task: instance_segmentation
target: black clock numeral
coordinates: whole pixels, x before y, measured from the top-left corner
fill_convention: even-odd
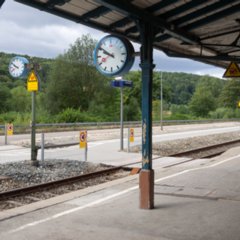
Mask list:
[[[107,68],[106,66],[104,69],[104,72]]]
[[[112,73],[113,69],[111,66],[111,71]]]
[[[102,61],[101,63],[100,61],[99,66],[102,65]]]
[[[124,63],[124,60],[122,60],[120,61]]]
[[[121,53],[122,55],[126,55],[126,53]]]
[[[100,58],[102,56],[98,55],[97,58]]]
[[[119,68],[119,66],[117,65],[118,70]]]

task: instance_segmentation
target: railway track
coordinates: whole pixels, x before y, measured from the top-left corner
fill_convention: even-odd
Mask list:
[[[73,191],[88,187],[94,185],[113,180],[130,174],[131,169],[126,167],[112,167],[110,168],[91,173],[79,175],[79,176],[72,177],[50,182],[35,185],[3,192],[0,193],[0,210],[4,210],[24,205],[42,200]]]
[[[167,168],[183,164],[188,162],[193,161],[196,159],[205,158],[211,158],[220,155],[226,151],[227,150],[234,147],[240,146],[240,139],[238,139],[236,140],[230,141],[222,143],[216,144],[198,148],[180,152],[178,153],[170,154],[169,157],[188,157],[191,159],[177,163],[165,166],[164,168]]]
[[[20,206],[45,199],[80,189],[93,185],[112,180],[121,177],[118,173],[124,173],[122,177],[127,175],[130,171],[129,165],[124,165],[126,166],[113,167],[99,171],[59,180],[40,184],[12,190],[4,192],[0,192],[0,210],[2,210]],[[163,168],[167,168],[182,164],[191,161],[195,160],[197,158],[209,158],[214,156],[219,155],[228,149],[240,145],[240,139],[238,140],[230,141],[222,143],[189,150],[176,153],[168,155],[171,157],[187,157],[191,158],[183,162],[169,165],[168,165]],[[161,156],[157,157],[152,160],[158,159],[163,157]],[[135,168],[135,174],[139,172]],[[142,163],[140,161],[134,163]]]
[[[169,155],[169,156],[174,157],[190,157],[192,156],[194,158],[208,158],[216,156],[221,154],[230,148],[238,146],[240,146],[240,139],[238,139],[236,140],[230,141],[212,145],[202,147],[185,151],[180,152]]]

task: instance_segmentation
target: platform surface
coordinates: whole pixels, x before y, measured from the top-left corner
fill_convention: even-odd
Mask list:
[[[155,208],[151,210],[145,210],[139,209],[139,198],[138,179],[137,175],[114,181],[89,188],[17,209],[0,212],[0,240],[7,240],[39,240],[45,239],[56,240],[71,240],[75,239],[88,240],[116,239],[161,240],[196,240],[200,239],[209,240],[240,240],[240,148],[234,148],[221,156],[211,159],[201,159],[170,167],[160,163],[154,162],[155,174]]]

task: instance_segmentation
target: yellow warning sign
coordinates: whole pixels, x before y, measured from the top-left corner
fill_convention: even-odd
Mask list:
[[[240,108],[240,102],[239,100],[237,104],[238,108]]]
[[[228,78],[240,77],[240,69],[238,65],[236,64],[238,63],[232,62],[231,62],[223,75],[223,77],[227,78],[230,77]]]
[[[129,140],[130,142],[134,142],[134,129],[132,128],[130,128],[130,133]]]
[[[37,76],[34,71],[31,71],[28,77],[27,82],[27,90],[30,91],[38,91],[38,80]]]
[[[7,124],[7,135],[13,135],[13,124]]]
[[[87,131],[80,131],[80,148],[86,148],[87,144]]]

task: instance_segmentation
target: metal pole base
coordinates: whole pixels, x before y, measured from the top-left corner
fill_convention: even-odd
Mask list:
[[[154,207],[154,170],[148,170],[142,169],[139,176],[139,180],[140,184],[139,183],[140,189],[140,208],[143,209],[153,209]]]
[[[36,147],[32,149],[31,156],[31,165],[37,167],[39,166],[39,161],[37,160],[38,148]]]
[[[35,167],[39,167],[39,161],[37,160],[31,160],[31,165]]]

